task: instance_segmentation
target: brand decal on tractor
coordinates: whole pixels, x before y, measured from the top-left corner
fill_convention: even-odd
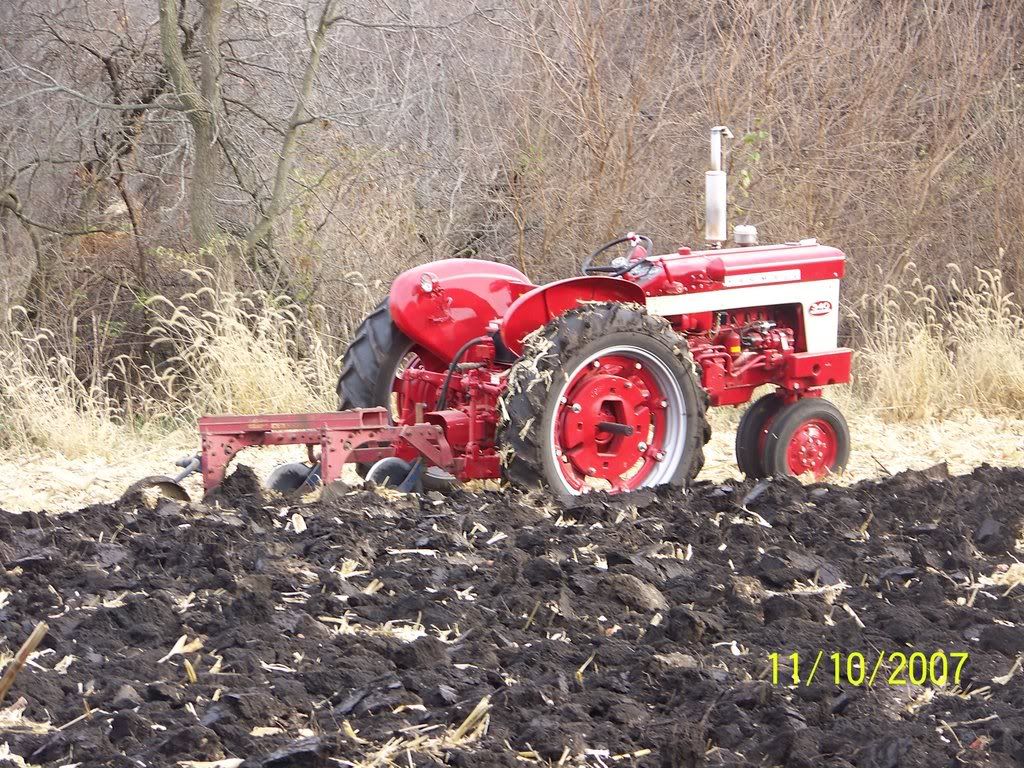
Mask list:
[[[823,299],[822,301],[817,301],[810,305],[808,311],[810,315],[817,316],[821,316],[828,315],[832,310],[832,303]]]
[[[750,274],[744,274],[732,276],[726,276],[723,281],[723,285],[727,288],[797,281],[801,280],[801,272],[797,269],[783,270],[772,272],[761,272]]]

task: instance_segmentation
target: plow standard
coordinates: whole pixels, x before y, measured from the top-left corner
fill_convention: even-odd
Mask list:
[[[811,240],[759,247],[755,227],[741,224],[734,229],[734,247],[726,248],[726,183],[721,144],[729,129],[712,129],[711,170],[706,173],[708,250],[657,254],[649,237],[632,233],[601,246],[583,262],[581,276],[537,286],[513,266],[481,260],[447,259],[407,270],[396,279],[387,297],[363,322],[345,355],[338,386],[340,413],[208,417],[201,420],[202,454],[185,462],[185,473],[201,470],[207,491],[221,483],[229,461],[244,447],[298,443],[310,446],[309,463],[287,465],[274,472],[269,485],[282,492],[339,478],[344,463],[354,463],[365,478],[410,489],[422,485],[441,487],[468,480],[504,478],[522,486],[545,486],[557,497],[570,498],[594,490],[621,492],[659,485],[685,486],[700,472],[709,431],[706,408],[747,403],[761,386],[773,389],[748,406],[736,434],[738,468],[747,476],[810,475],[818,479],[843,469],[849,454],[849,431],[841,412],[821,396],[823,387],[849,381],[851,351],[837,345],[840,280],[844,273],[845,254]],[[625,251],[604,265],[601,258],[619,246]]]

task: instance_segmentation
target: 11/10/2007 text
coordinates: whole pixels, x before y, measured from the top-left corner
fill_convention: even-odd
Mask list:
[[[830,676],[835,685],[847,684],[858,687],[871,687],[878,684],[896,686],[911,684],[937,687],[958,686],[969,655],[967,651],[946,651],[941,649],[930,653],[915,651],[874,652],[867,654],[858,651],[826,653],[823,649],[812,655],[795,652],[788,654],[772,653],[768,655],[771,666],[771,680],[773,685],[809,685],[822,673]]]

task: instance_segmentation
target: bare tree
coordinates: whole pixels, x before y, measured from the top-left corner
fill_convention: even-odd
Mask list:
[[[220,115],[220,32],[223,0],[201,0],[202,11],[198,37],[194,44],[199,60],[200,80],[195,79],[185,59],[179,28],[182,23],[182,7],[178,0],[159,0],[160,42],[167,73],[190,123],[194,137],[192,178],[189,189],[190,201],[189,212],[193,238],[200,248],[208,248],[220,231],[216,215],[216,190],[220,177],[220,151],[217,143]]]
[[[402,0],[285,0],[229,3],[216,0],[7,0],[0,10],[0,238],[12,267],[6,294],[23,301],[29,282],[62,306],[125,285],[125,294],[174,290],[174,272],[182,263],[236,271],[239,285],[259,285],[345,308],[358,284],[374,286],[415,261],[454,255],[481,256],[520,265],[537,280],[570,273],[589,245],[613,231],[642,226],[666,246],[699,240],[705,127],[726,121],[741,133],[731,152],[734,213],[776,240],[814,234],[851,250],[852,287],[881,272],[896,281],[905,262],[941,271],[954,242],[959,262],[1004,269],[1024,286],[1024,194],[1016,180],[1024,170],[1020,63],[1023,47],[1020,3],[1004,0],[978,5],[840,0],[831,3],[695,2],[606,0]],[[339,308],[340,326],[353,319]]]

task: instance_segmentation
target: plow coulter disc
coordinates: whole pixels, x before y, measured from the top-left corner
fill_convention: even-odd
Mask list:
[[[191,500],[187,492],[181,485],[171,478],[166,476],[149,476],[138,481],[129,486],[122,495],[122,500],[151,497],[187,502]]]
[[[398,457],[389,457],[380,460],[373,464],[367,472],[365,478],[366,482],[373,483],[378,486],[386,486],[393,489],[399,489],[409,477],[412,468],[411,464]]]
[[[265,484],[268,489],[284,494],[296,492],[303,488],[310,490],[320,483],[320,464],[311,467],[307,464],[298,462],[279,465],[268,476]]]

